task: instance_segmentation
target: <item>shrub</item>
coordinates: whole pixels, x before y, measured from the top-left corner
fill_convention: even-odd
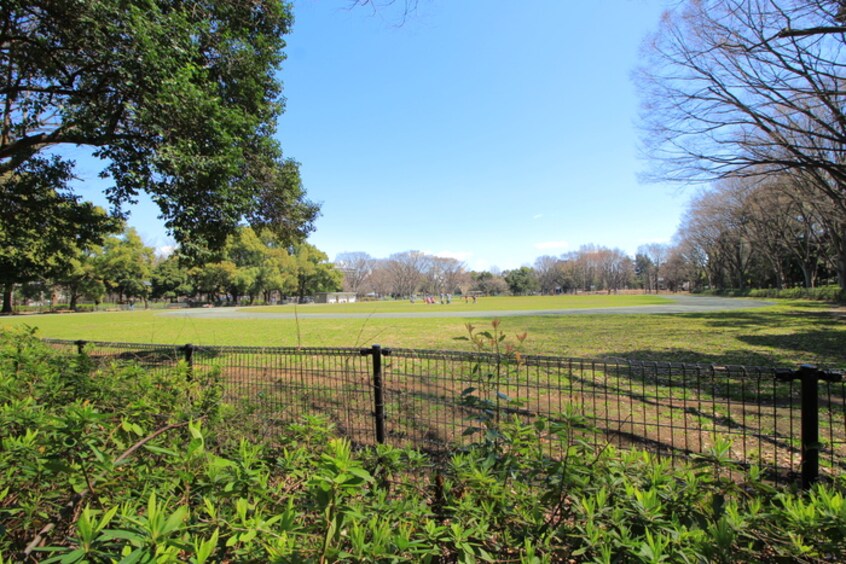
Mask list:
[[[807,495],[772,489],[751,469],[740,482],[727,478],[740,472],[727,461],[728,443],[717,442],[710,453],[676,469],[662,459],[637,451],[597,450],[577,440],[586,420],[568,412],[553,420],[490,419],[486,424],[494,432],[437,466],[420,452],[388,447],[358,449],[336,434],[324,418],[308,417],[265,445],[237,435],[239,418],[213,408],[220,400],[214,382],[188,382],[183,369],[153,376],[128,363],[96,370],[84,355],[55,354],[26,331],[0,335],[0,561],[42,560],[48,562],[117,561],[163,562],[318,561],[469,562],[475,561],[722,562],[773,560],[834,561],[846,556],[846,508],[842,482],[818,486]]]

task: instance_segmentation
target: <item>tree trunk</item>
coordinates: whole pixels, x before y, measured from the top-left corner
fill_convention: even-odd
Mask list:
[[[800,265],[803,275],[805,288],[814,288],[816,281],[815,271],[816,271],[815,265],[805,261],[801,261]]]
[[[3,304],[1,314],[9,314],[13,313],[12,304],[12,297],[14,285],[13,283],[8,282],[3,285]]]
[[[841,290],[846,290],[846,226],[840,226],[836,233],[832,233],[832,241],[834,245],[835,257],[834,264],[837,274],[838,283]]]

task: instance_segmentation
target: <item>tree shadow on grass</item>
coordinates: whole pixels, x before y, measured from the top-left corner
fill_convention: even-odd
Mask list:
[[[732,365],[752,367],[766,367],[775,368],[776,364],[772,355],[759,352],[739,349],[723,351],[713,354],[709,354],[682,348],[668,348],[666,349],[637,349],[614,351],[603,354],[602,358],[617,361],[643,363],[696,364],[707,365]]]
[[[622,448],[633,447],[646,449],[659,454],[686,459],[691,455],[702,454],[703,450],[687,445],[709,440],[713,430],[719,429],[741,443],[758,444],[765,454],[736,460],[739,467],[748,467],[758,461],[768,476],[779,481],[793,479],[797,470],[784,460],[799,460],[800,452],[791,435],[777,429],[767,430],[757,427],[740,413],[723,410],[715,411],[711,401],[700,402],[693,400],[684,403],[659,396],[652,396],[646,389],[631,389],[621,373],[617,378],[596,380],[570,373],[579,394],[589,394],[597,398],[626,397],[625,402],[653,412],[661,411],[663,420],[658,419],[642,425],[639,421],[631,421],[624,413],[603,415],[586,412],[587,424],[575,424],[575,430],[598,448],[605,440]],[[388,396],[395,399],[401,395],[411,400],[403,411],[402,421],[388,420],[389,428],[399,424],[402,431],[390,430],[389,435],[398,439],[424,443],[427,449],[449,448],[450,440],[440,434],[444,430],[437,428],[438,422],[430,420],[431,411],[427,408],[422,414],[412,406],[423,404],[430,407],[436,405],[449,411],[451,425],[468,428],[473,426],[474,415],[478,415],[479,409],[470,408],[461,402],[458,394],[449,390],[393,389]],[[529,403],[525,406],[517,408],[505,405],[496,409],[502,416],[519,416],[525,423],[529,423],[539,416],[547,417],[551,422],[570,423],[570,418],[563,418],[553,410],[534,410]],[[660,432],[668,427],[667,421],[690,434],[689,440]],[[826,447],[822,452],[832,459],[832,465],[842,470],[846,469],[846,462],[832,455]],[[422,439],[404,427],[408,426],[428,429],[427,435]],[[626,371],[638,372],[636,367]],[[688,424],[679,423],[688,419]]]
[[[766,347],[781,350],[788,350],[801,353],[807,357],[816,357],[820,360],[814,362],[826,363],[823,359],[840,359],[840,365],[832,368],[846,368],[846,332],[824,328],[804,331],[786,335],[742,335],[736,338],[741,341],[756,347]]]
[[[842,324],[842,318],[829,308],[804,308],[786,312],[782,311],[732,311],[693,313],[673,314],[682,319],[698,320],[712,327],[752,327],[756,328],[771,327],[776,328],[781,326],[786,320],[801,319],[812,322],[814,325],[831,326]]]

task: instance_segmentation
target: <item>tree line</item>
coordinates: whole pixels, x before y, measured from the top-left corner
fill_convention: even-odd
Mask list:
[[[270,303],[285,297],[303,298],[322,291],[333,291],[340,288],[342,275],[328,260],[327,255],[312,245],[304,242],[286,246],[271,230],[256,232],[251,227],[241,227],[228,237],[219,250],[208,253],[204,261],[187,260],[179,249],[167,256],[156,256],[154,249],[144,244],[135,229],[129,228],[122,233],[107,237],[102,244],[88,246],[65,258],[64,267],[53,270],[53,276],[32,280],[17,287],[18,301],[22,303],[31,300],[43,301],[61,294],[70,309],[76,309],[81,301],[97,304],[105,300],[127,303],[142,302],[146,305],[148,300],[186,300],[204,303]]]
[[[841,289],[846,289],[846,102],[843,82],[846,72],[846,8],[841,0],[687,0],[677,4],[663,16],[658,30],[645,42],[643,67],[637,75],[643,101],[644,147],[652,165],[648,177],[684,183],[710,183],[710,187],[695,198],[681,224],[672,260],[698,285],[725,288],[816,286],[820,280],[834,278]]]
[[[465,295],[519,295],[569,293],[599,291],[614,292],[630,289],[658,290],[664,260],[670,245],[651,244],[642,246],[634,259],[619,249],[611,249],[591,244],[561,256],[540,256],[533,265],[502,271],[469,271],[464,263],[454,258],[433,256],[419,251],[407,251],[393,254],[386,258],[375,258],[364,252],[349,252],[338,254],[334,265],[344,274],[344,289],[361,295],[407,297],[419,294],[438,296],[442,294]]]

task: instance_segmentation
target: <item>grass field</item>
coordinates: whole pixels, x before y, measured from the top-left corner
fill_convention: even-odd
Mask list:
[[[587,358],[623,358],[639,360],[718,363],[771,366],[811,363],[832,368],[846,368],[846,320],[841,309],[823,303],[790,301],[764,308],[695,314],[672,314],[523,316],[503,318],[501,327],[507,334],[529,333],[523,347],[525,353]],[[454,311],[467,307],[466,318],[251,319],[200,319],[160,315],[161,311],[15,316],[0,319],[0,326],[37,326],[40,336],[53,338],[177,344],[342,347],[366,346],[377,343],[387,347],[468,350],[469,343],[455,339],[466,334],[465,323],[488,327],[490,319],[473,318],[473,305],[459,300],[447,306],[402,302],[376,302],[356,304],[311,304],[297,307],[297,313],[362,313],[396,311],[421,311],[441,307]],[[561,298],[482,298],[474,309],[508,310],[613,307],[658,303],[664,299],[654,296],[575,296],[565,303]],[[293,311],[293,306],[278,306],[254,311]]]
[[[526,364],[485,393],[490,400],[503,393],[531,412],[553,416],[569,405],[596,425],[599,434],[591,435],[598,445],[610,440],[617,446],[646,445],[666,452],[706,450],[718,436],[731,438],[733,459],[766,466],[776,475],[795,470],[798,459],[795,431],[799,426],[793,387],[773,381],[772,372],[741,369],[690,370],[627,369],[625,363],[543,361]],[[689,362],[774,367],[813,363],[825,368],[845,368],[846,322],[841,308],[815,302],[784,302],[772,306],[705,313],[667,314],[575,314],[502,317],[499,329],[509,335],[528,333],[522,348],[525,353],[591,359]],[[205,318],[162,315],[162,310],[106,313],[22,316],[0,319],[0,325],[37,325],[40,335],[53,338],[171,344],[330,347],[362,347],[377,343],[386,347],[470,351],[465,323],[473,323],[479,331],[490,327],[492,318],[456,317],[427,318],[401,317],[313,318],[308,313],[378,313],[446,310],[451,306],[397,303],[297,306],[298,318]],[[215,368],[224,382],[225,398],[272,433],[278,423],[307,414],[324,414],[342,431],[364,445],[374,439],[368,362],[355,351],[277,352],[202,350],[194,355],[194,375]],[[390,444],[455,446],[465,440],[468,410],[457,398],[483,374],[468,357],[413,351],[395,351],[388,359],[383,386]],[[547,299],[487,299],[478,311],[512,311],[634,306],[639,296],[591,296],[552,302]],[[834,400],[821,413],[826,471],[844,456],[842,394],[835,389]],[[88,353],[106,363],[133,358],[154,367],[168,367],[183,354],[175,350],[91,346]],[[291,312],[292,305],[251,311]],[[641,304],[655,303],[655,296],[642,296]],[[228,313],[224,309],[199,313]]]

